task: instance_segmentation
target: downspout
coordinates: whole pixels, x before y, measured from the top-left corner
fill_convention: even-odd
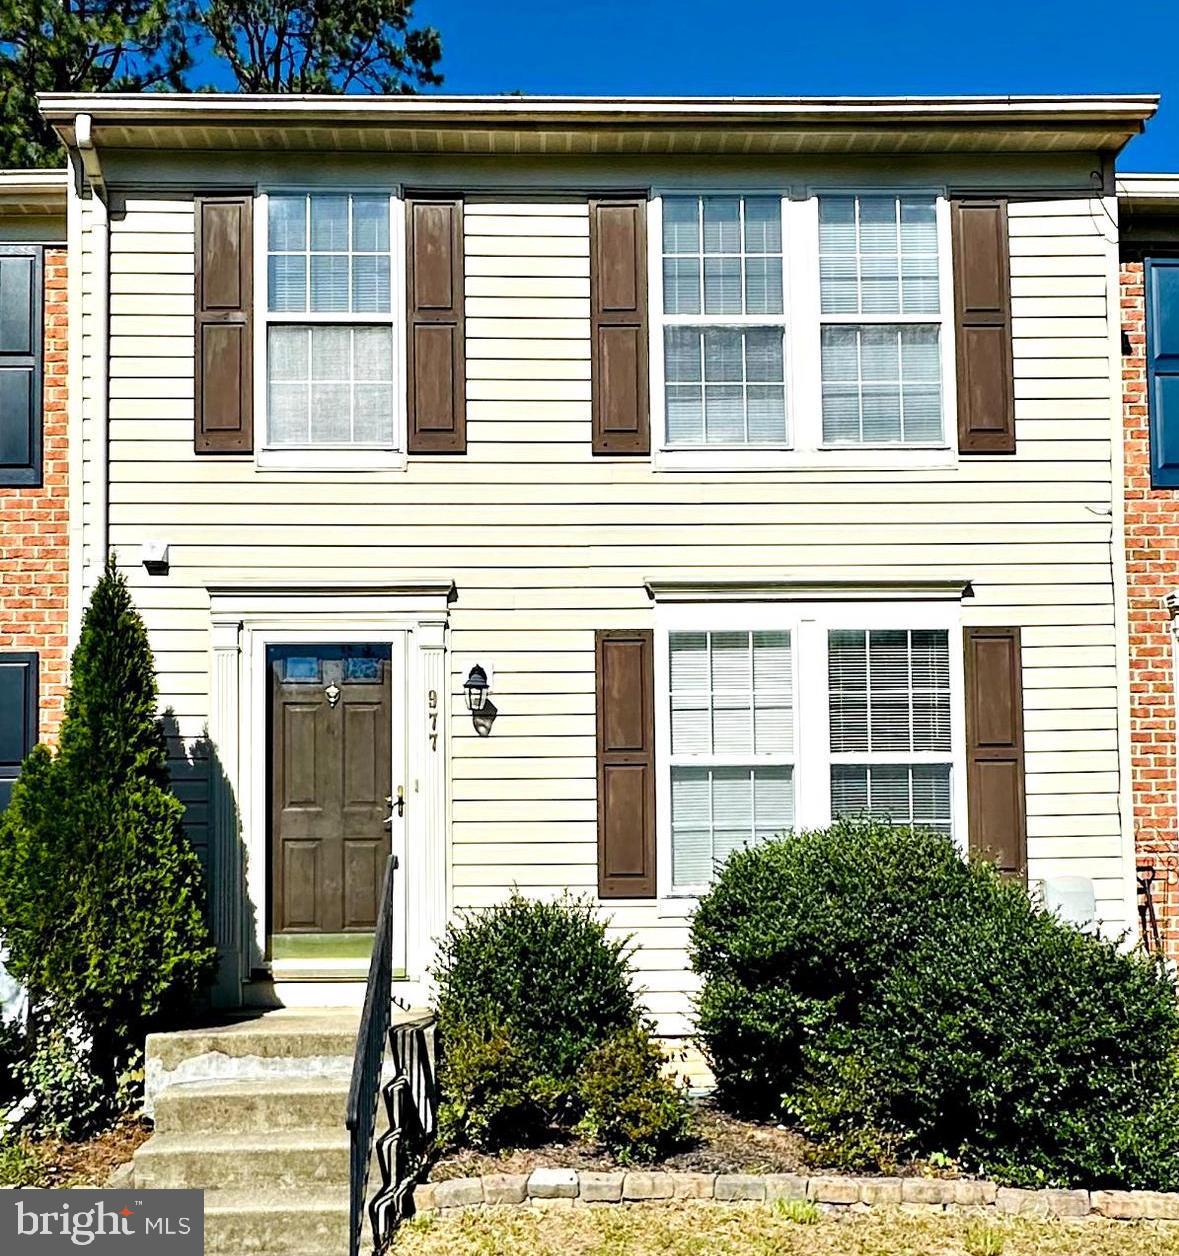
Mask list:
[[[83,451],[84,416],[83,397],[83,330],[82,299],[84,266],[82,258],[83,236],[81,188],[84,178],[80,161],[70,154],[70,176],[67,191],[67,277],[68,358],[67,369],[68,452],[68,538],[67,648],[71,655],[78,640],[84,603],[83,574],[85,535],[83,502],[85,493],[85,461]]]
[[[93,534],[88,546],[84,546],[84,566],[82,576],[82,601],[86,599],[105,563],[109,547],[109,323],[110,257],[108,192],[92,130],[92,120],[90,114],[80,113],[75,118],[75,140],[86,180],[92,191],[90,215],[90,252],[93,258],[94,287],[91,317],[93,342],[89,356],[92,391],[91,407],[93,500],[92,504]]]

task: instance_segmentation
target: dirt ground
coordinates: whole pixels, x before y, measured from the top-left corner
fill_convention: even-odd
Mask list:
[[[137,1148],[151,1136],[151,1126],[137,1117],[126,1117],[108,1130],[88,1140],[76,1142],[54,1139],[26,1141],[0,1151],[0,1185],[48,1187],[103,1186],[117,1167],[129,1161]]]

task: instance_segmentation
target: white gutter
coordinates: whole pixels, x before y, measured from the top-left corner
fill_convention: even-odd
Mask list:
[[[343,96],[173,93],[39,93],[42,115],[52,123],[69,125],[81,114],[102,125],[143,122],[162,123],[272,122],[281,121],[448,123],[461,125],[560,122],[621,124],[678,123],[812,125],[831,124],[990,122],[1000,126],[1094,122],[1130,124],[1135,130],[1157,110],[1158,95],[1041,95],[893,97],[672,97]]]

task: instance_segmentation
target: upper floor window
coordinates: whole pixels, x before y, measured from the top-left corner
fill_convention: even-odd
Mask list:
[[[767,195],[665,195],[658,203],[660,245],[650,304],[659,314],[652,351],[655,414],[662,405],[663,446],[671,461],[694,459],[687,451],[728,449],[740,465],[760,466],[758,451],[811,451],[879,447],[944,449],[947,394],[946,339],[949,230],[946,206],[934,194],[824,194],[799,200]]]
[[[819,233],[822,402],[823,441],[830,444],[922,444],[942,441],[939,264],[935,205],[932,197],[832,196],[819,199]]]
[[[776,197],[693,196],[665,198],[663,209],[663,298],[667,444],[678,446],[739,445],[784,445],[788,439],[785,393],[782,202]]]
[[[42,483],[42,404],[44,360],[43,305],[43,250],[37,245],[0,245],[0,486],[36,486]]]
[[[393,301],[390,197],[386,195],[333,194],[272,194],[268,197],[266,252],[267,263],[266,338],[267,444],[278,447],[394,447],[395,441]]]
[[[1179,257],[1149,258],[1145,264],[1145,276],[1148,393],[1149,401],[1152,483],[1159,487],[1179,487]]]

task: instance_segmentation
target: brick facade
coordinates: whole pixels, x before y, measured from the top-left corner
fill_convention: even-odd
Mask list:
[[[40,731],[43,740],[53,741],[62,715],[67,674],[68,502],[67,338],[68,334],[66,250],[59,247],[45,250],[43,486],[35,488],[0,487],[0,650],[39,652]]]
[[[1145,312],[1143,262],[1125,260],[1120,268],[1123,342],[1123,430],[1125,465],[1125,515],[1128,586],[1132,778],[1136,856],[1140,877],[1152,878],[1151,895],[1160,939],[1168,956],[1179,959],[1179,812],[1176,789],[1176,719],[1173,654],[1169,615],[1163,599],[1179,588],[1179,490],[1151,488],[1145,345]]]

